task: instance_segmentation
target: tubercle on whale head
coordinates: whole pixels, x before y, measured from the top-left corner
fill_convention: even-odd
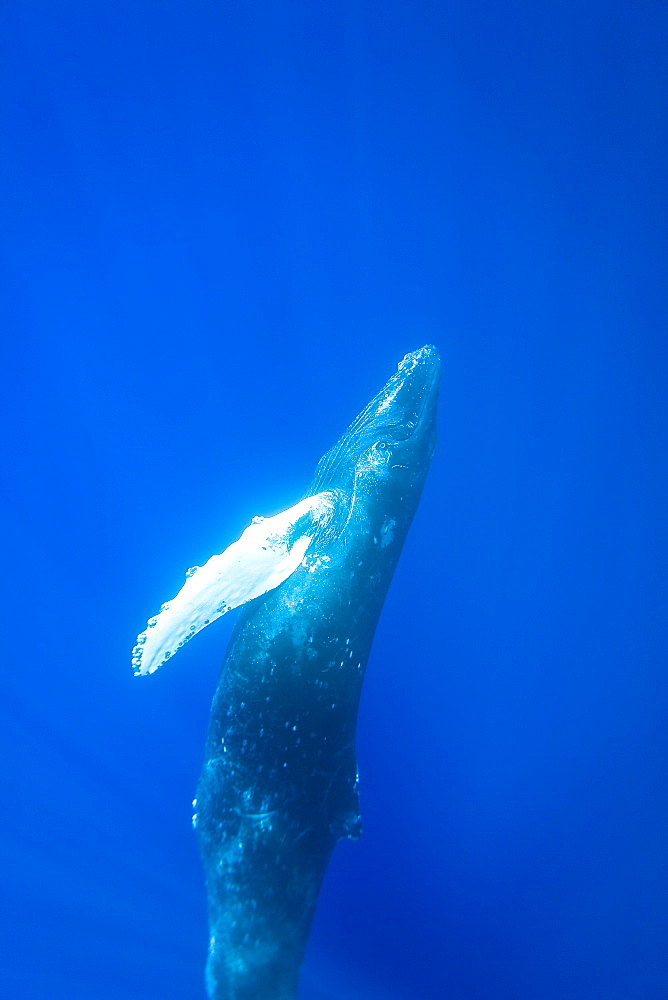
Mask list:
[[[403,358],[394,374],[354,421],[336,445],[320,461],[310,489],[321,490],[360,477],[386,479],[399,469],[419,474],[427,468],[436,443],[436,412],[441,368],[439,355],[434,345],[426,345]]]

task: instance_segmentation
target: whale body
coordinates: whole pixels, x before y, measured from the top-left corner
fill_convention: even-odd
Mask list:
[[[305,499],[308,521],[289,534],[297,519],[287,516],[281,559],[305,538],[278,585],[246,591],[252,599],[242,611],[228,646],[215,696],[193,816],[206,875],[210,929],[210,945],[206,976],[210,1000],[296,1000],[300,967],[318,895],[331,853],[340,837],[357,838],[361,829],[354,733],[364,672],[383,602],[420,497],[436,440],[436,416],[440,363],[435,347],[427,346],[406,356],[392,377],[319,464]]]

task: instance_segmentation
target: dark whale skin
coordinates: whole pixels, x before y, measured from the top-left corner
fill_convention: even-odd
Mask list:
[[[296,1000],[300,967],[318,895],[331,853],[340,837],[358,838],[361,830],[354,734],[365,668],[383,603],[422,491],[436,437],[436,405],[440,364],[434,347],[426,347],[405,357],[397,372],[319,465],[309,494],[326,490],[334,493],[336,517],[312,542],[304,564],[275,590],[251,602],[241,614],[229,644],[213,703],[204,764],[197,791],[195,822],[206,875],[210,929],[207,987],[211,1000]]]

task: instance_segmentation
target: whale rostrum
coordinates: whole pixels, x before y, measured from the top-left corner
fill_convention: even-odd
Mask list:
[[[230,641],[214,699],[193,817],[205,869],[210,929],[206,982],[210,1000],[296,1000],[299,971],[322,879],[337,839],[358,837],[361,829],[355,744],[357,714],[364,672],[382,606],[423,488],[435,444],[440,362],[436,349],[429,345],[405,356],[395,373],[318,465],[310,488],[296,505],[273,518],[256,519],[235,543],[188,578],[178,595],[151,622],[132,653],[136,673],[151,673],[193,635],[231,608],[244,604]]]

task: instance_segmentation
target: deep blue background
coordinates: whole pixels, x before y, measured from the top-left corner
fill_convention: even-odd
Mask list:
[[[434,341],[444,359],[440,446],[382,618],[367,676],[358,736],[365,836],[338,847],[319,906],[303,978],[302,1000],[664,1000],[668,996],[667,449],[665,310],[668,10],[662,2],[384,2],[6,1],[0,10],[4,538],[2,681],[2,949],[0,995],[4,1000],[173,1000],[202,997],[207,935],[203,884],[190,817],[211,698],[231,619],[209,629],[154,678],[133,679],[129,652],[147,617],[179,589],[185,569],[226,546],[256,513],[271,513],[301,496],[316,462],[409,350]]]

